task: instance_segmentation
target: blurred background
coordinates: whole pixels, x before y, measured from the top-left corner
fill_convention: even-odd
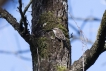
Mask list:
[[[69,20],[68,21],[69,33],[71,36],[72,32],[74,37],[70,39],[72,47],[72,63],[76,60],[78,60],[85,50],[90,49],[90,48],[94,42],[96,38],[97,33],[102,17],[104,12],[106,8],[106,1],[104,0],[68,0],[68,16]],[[30,51],[29,46],[24,40],[23,38],[19,36],[18,32],[4,19],[0,18],[0,71],[32,71],[32,66],[31,55]],[[105,71],[106,69],[106,52],[105,52],[101,54],[95,63],[95,64],[90,67],[87,71]],[[16,18],[19,23],[20,20],[20,16],[19,12],[17,8],[18,6],[18,2],[16,1],[11,0],[4,6],[2,7],[5,9]],[[28,20],[28,21],[30,25],[28,25],[29,29],[31,29],[31,6],[28,10],[28,12],[26,13]],[[25,8],[29,1],[30,0],[22,0],[23,2],[23,9]],[[81,36],[80,31],[84,31],[83,32]]]

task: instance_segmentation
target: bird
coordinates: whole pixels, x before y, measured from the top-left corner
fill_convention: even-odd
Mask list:
[[[66,40],[66,38],[62,31],[63,30],[61,30],[58,28],[54,28],[51,30],[53,30],[55,37],[59,39],[60,40]]]

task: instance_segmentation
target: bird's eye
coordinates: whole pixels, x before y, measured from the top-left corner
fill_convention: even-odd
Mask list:
[[[58,37],[63,38],[61,35]]]

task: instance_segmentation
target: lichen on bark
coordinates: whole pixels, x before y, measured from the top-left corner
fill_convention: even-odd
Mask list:
[[[40,65],[41,69],[39,70],[44,71],[57,71],[57,65],[61,70],[60,66],[65,68],[69,67],[70,63],[70,53],[69,49],[70,50],[69,46],[70,48],[69,40],[65,41],[67,42],[67,46],[61,47],[61,41],[56,38],[55,37],[53,32],[52,29],[57,27],[57,28],[61,29],[67,38],[69,38],[67,26],[67,14],[66,10],[68,8],[66,8],[67,6],[63,4],[63,2],[67,2],[67,0],[56,0],[58,1],[50,0],[45,0],[47,1],[41,0],[34,0],[32,3],[32,11],[33,9],[32,14],[33,18],[32,19],[32,32],[35,36],[38,42],[35,43],[39,44],[35,47],[38,47],[40,56]],[[67,48],[68,46],[68,49]]]

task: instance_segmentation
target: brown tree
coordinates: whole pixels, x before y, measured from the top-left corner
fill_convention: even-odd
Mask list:
[[[65,42],[62,43],[61,40],[55,38],[55,37],[52,30],[53,28],[56,28],[56,27],[62,30],[66,37],[67,37],[67,39],[68,39],[69,37],[68,37],[68,29],[67,29],[67,0],[64,0],[62,1],[62,0],[54,1],[54,0],[36,0],[32,2],[32,16],[33,18],[32,18],[32,25],[33,27],[32,27],[32,33],[35,35],[35,39],[36,39],[35,45],[36,44],[35,47],[32,49],[32,58],[33,58],[34,62],[33,62],[35,66],[34,66],[34,70],[35,70],[35,68],[37,68],[37,66],[38,66],[38,68],[40,71],[57,71],[58,69],[61,69],[61,66],[64,70],[66,69],[69,68],[69,65],[70,65],[70,53],[72,53],[70,52],[70,45],[69,45],[69,40],[66,40],[66,43]],[[37,51],[36,51],[37,49],[36,50],[33,50],[33,49],[35,49],[35,47],[38,48],[38,54]],[[38,65],[35,65],[36,63],[38,63]],[[66,44],[65,46],[64,44]],[[67,43],[67,44],[66,44]],[[33,58],[34,57],[34,58]]]
[[[106,50],[105,42],[106,36],[106,32],[105,34],[106,28],[106,10],[103,16],[102,21],[100,27],[98,31],[97,38],[94,43],[91,49],[86,50],[84,54],[76,61],[72,64],[71,63],[71,47],[69,43],[70,43],[69,38],[67,24],[68,19],[67,6],[67,0],[30,0],[30,2],[27,7],[26,7],[24,11],[22,11],[22,4],[21,0],[19,0],[19,7],[18,7],[21,17],[21,19],[19,23],[18,23],[14,17],[5,10],[1,8],[0,9],[0,13],[1,17],[7,20],[14,28],[14,29],[18,31],[18,32],[30,46],[30,50],[32,55],[33,71],[83,71],[83,57],[84,59],[84,70],[87,70],[90,66],[94,64],[94,63],[97,59],[100,54]],[[28,25],[27,20],[27,16],[25,16],[25,14],[28,8],[31,3],[32,3],[32,33],[30,34],[28,29],[27,26]],[[61,39],[56,38],[52,30],[54,28],[58,28],[63,31],[64,35],[65,35],[66,39],[65,41],[59,40]]]

